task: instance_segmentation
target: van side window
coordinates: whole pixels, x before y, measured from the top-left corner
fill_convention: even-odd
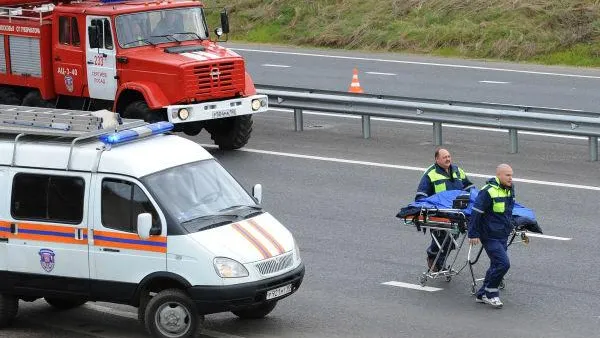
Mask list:
[[[127,181],[115,179],[104,179],[102,183],[101,200],[101,211],[102,223],[104,227],[127,232],[137,233],[137,216],[142,213],[150,213],[152,216],[152,228],[157,229],[159,234],[161,226],[159,218],[157,213],[151,202],[139,186]],[[152,234],[157,234],[155,230]]]
[[[20,173],[14,176],[11,203],[11,215],[16,219],[38,220],[42,221],[77,224],[81,223],[83,216],[84,197],[85,189],[85,183],[83,179],[79,177],[46,175],[36,174]]]

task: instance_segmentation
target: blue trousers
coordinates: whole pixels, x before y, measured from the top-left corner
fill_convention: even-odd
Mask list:
[[[477,293],[477,297],[481,297],[484,293],[487,298],[495,297],[499,297],[499,286],[510,267],[510,263],[507,254],[507,243],[508,239],[487,239],[481,242],[490,260],[490,266],[486,273],[485,278],[481,287]]]
[[[432,230],[432,235],[438,240],[439,244],[443,246],[436,265],[439,269],[443,269],[443,264],[450,251],[455,248],[453,242],[450,238],[446,240],[447,242],[443,245],[443,243],[446,236],[446,232],[438,230]],[[427,250],[427,256],[433,259],[439,253],[439,247],[432,237],[430,245]]]

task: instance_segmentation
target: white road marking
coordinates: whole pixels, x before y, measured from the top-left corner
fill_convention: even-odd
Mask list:
[[[267,67],[284,68],[289,68],[292,67],[287,65],[271,64],[262,64],[263,67]]]
[[[286,157],[298,158],[331,162],[369,166],[423,172],[427,168],[382,163],[366,161],[350,160],[338,158],[317,156],[291,153],[279,152],[266,150],[246,148],[242,148],[235,151],[240,151],[252,153],[258,153],[262,154]],[[579,185],[559,182],[535,180],[518,178],[513,178],[513,181],[518,182],[550,186],[596,191],[600,191],[600,187],[594,186]],[[491,174],[487,174],[467,173],[470,177],[489,178],[494,176]],[[199,144],[206,148],[218,148],[218,146],[210,144]]]
[[[550,239],[562,241],[568,241],[573,239],[571,238],[562,237],[546,235],[534,233],[529,233],[528,231],[527,236],[529,237],[533,237],[546,239]]]
[[[390,281],[390,282],[381,283],[384,285],[399,287],[429,292],[434,292],[439,291],[444,289],[440,288],[432,287],[418,285],[394,281]]]
[[[232,50],[250,52],[277,54],[317,57],[339,59],[369,61],[420,65],[431,66],[454,68],[477,69],[482,70],[506,72],[553,76],[567,77],[597,79],[600,79],[600,76],[586,75],[582,75],[563,73],[546,72],[510,69],[489,67],[477,66],[471,66],[455,64],[449,64],[426,62],[400,60],[384,59],[359,57],[332,55],[310,53],[288,52],[281,51],[261,50],[241,48],[231,48]]]
[[[133,319],[138,320],[137,314],[129,311],[124,311],[100,305],[92,304],[89,303],[84,306],[96,311]],[[204,329],[201,334],[216,338],[245,338],[243,337],[229,334],[216,331],[208,330]]]
[[[508,84],[511,82],[498,81],[494,81],[485,80],[481,81],[477,81],[480,83],[495,84]]]
[[[367,74],[377,75],[388,76],[395,76],[398,74],[393,73],[377,72],[364,72]]]
[[[587,140],[589,139],[587,137],[566,135],[552,134],[539,132],[519,131],[519,135],[529,135],[549,137],[570,139]],[[508,133],[508,130],[504,129],[468,126],[448,124],[443,124],[444,127],[482,131],[486,131]],[[427,125],[431,126],[432,122],[413,121],[409,120],[386,118],[372,117],[371,120],[376,121],[388,122],[406,124]],[[361,116],[355,115],[332,113],[326,113],[310,111],[303,111],[303,114],[321,116],[327,116],[351,119],[361,119]],[[294,111],[293,110],[278,108],[269,108],[269,110],[289,113]]]

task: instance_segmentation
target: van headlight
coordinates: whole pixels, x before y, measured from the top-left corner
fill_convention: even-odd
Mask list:
[[[214,259],[214,264],[215,270],[220,277],[225,278],[236,278],[245,277],[249,276],[247,269],[240,263],[232,259],[223,257],[218,257]]]

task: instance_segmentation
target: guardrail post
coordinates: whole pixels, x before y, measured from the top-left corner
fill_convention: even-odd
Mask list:
[[[511,128],[510,130],[509,128],[510,147],[510,153],[513,154],[518,153],[518,130],[513,128]]]
[[[362,115],[362,128],[363,138],[365,139],[369,139],[371,136],[370,120],[370,116]]]
[[[590,161],[598,161],[598,137],[590,136],[589,139],[589,145]]]
[[[296,131],[303,131],[303,114],[302,109],[298,108],[295,108],[294,110],[295,130]]]
[[[442,123],[440,122],[433,122],[434,143],[435,146],[441,146],[442,144]]]

